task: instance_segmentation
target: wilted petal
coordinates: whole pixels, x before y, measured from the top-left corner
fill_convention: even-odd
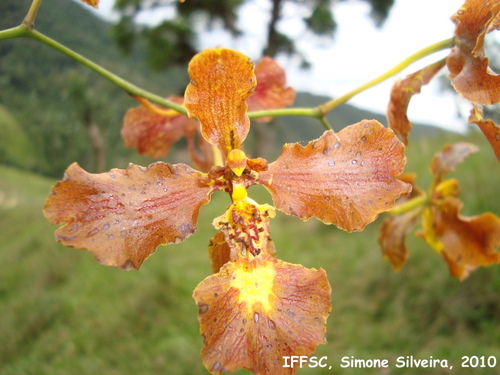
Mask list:
[[[287,263],[276,259],[270,255],[261,255],[251,260],[240,258],[223,266],[220,272],[207,278],[197,286],[193,294],[199,309],[200,330],[205,343],[202,353],[203,363],[211,373],[219,374],[223,371],[232,371],[242,367],[259,374],[294,374],[295,368],[284,368],[284,356],[299,355],[309,355],[314,352],[317,345],[325,343],[326,321],[330,311],[330,296],[331,290],[324,270],[308,269],[302,266]]]
[[[286,74],[283,68],[272,58],[264,56],[255,67],[255,73],[257,81],[257,85],[253,95],[247,99],[248,109],[251,111],[273,109],[281,108],[293,104],[295,97],[295,89],[286,86]],[[266,122],[271,121],[272,117],[255,118],[256,122]]]
[[[441,60],[409,75],[404,79],[397,81],[393,87],[391,92],[391,96],[387,111],[387,118],[389,127],[407,144],[407,140],[412,128],[412,124],[407,117],[407,110],[410,100],[414,94],[420,93],[421,87],[429,83],[432,78],[439,72],[446,62],[445,60]]]
[[[496,250],[500,243],[500,219],[491,213],[484,213],[480,216],[468,217],[461,216],[462,203],[457,198],[449,197],[430,210],[428,220],[432,220],[432,227],[424,224],[424,231],[420,235],[437,251],[441,254],[448,264],[451,274],[461,280],[465,278],[475,269],[480,266],[486,266],[500,262],[500,254]]]
[[[247,109],[246,99],[251,95],[256,85],[253,62],[246,56],[234,50],[218,48],[219,49],[207,49],[198,54],[191,60],[188,70],[191,80],[185,92],[185,107],[187,108],[189,117],[195,117],[199,119],[201,124],[201,133],[208,142],[216,146],[225,154],[234,149],[239,148],[249,132],[250,121],[246,113]]]
[[[496,123],[489,119],[484,119],[482,116],[482,110],[475,106],[471,111],[468,121],[471,123],[475,123],[481,130],[486,137],[490,144],[498,160],[500,161],[500,125],[496,124]]]
[[[494,104],[500,102],[500,77],[489,68],[489,59],[485,56],[484,41],[486,34],[498,26],[498,13],[500,9],[500,0],[489,1],[479,0],[466,0],[464,4],[452,18],[456,25],[455,33],[456,39],[456,45],[452,50],[447,60],[452,85],[460,94],[471,102],[486,105]]]
[[[441,152],[435,155],[431,162],[430,169],[434,176],[435,184],[438,184],[447,173],[455,170],[457,166],[461,163],[471,154],[478,151],[478,147],[472,144],[461,142],[457,142],[457,143],[446,145]]]
[[[142,263],[161,244],[180,242],[195,231],[197,218],[200,207],[208,202],[212,189],[203,180],[203,175],[186,165],[180,164],[172,165],[158,161],[146,168],[132,164],[126,169],[113,169],[108,173],[94,174],[86,172],[75,163],[67,169],[63,180],[56,184],[46,202],[44,212],[51,224],[65,224],[56,231],[56,239],[66,246],[90,250],[99,262],[128,269],[139,268]]]
[[[378,242],[381,247],[383,255],[391,264],[395,271],[400,270],[408,258],[408,251],[405,244],[406,236],[414,227],[423,210],[423,206],[419,206],[405,213],[388,217],[384,219],[380,228],[380,233],[378,238]],[[411,184],[413,188],[410,197],[403,196],[396,202],[395,209],[412,199],[422,196],[423,192],[415,185],[416,174],[405,174],[399,178],[403,181]]]
[[[269,171],[259,173],[259,182],[266,186],[272,195],[275,207],[284,212],[306,220],[313,216],[328,224],[332,223],[347,231],[361,230],[382,212],[391,209],[398,197],[411,191],[411,186],[395,178],[403,172],[405,162],[404,147],[391,130],[385,128],[375,120],[366,120],[345,128],[340,132],[327,131],[318,139],[303,147],[297,143],[285,145],[279,158],[269,165]]]
[[[143,106],[139,106],[128,110],[125,116],[121,134],[126,147],[131,148],[136,148],[140,154],[144,154],[154,158],[162,157],[167,155],[173,143],[184,136],[193,136],[197,129],[197,125],[195,121],[182,114],[176,114],[172,111],[171,115],[166,116],[150,110]],[[169,97],[168,99],[177,103],[182,103],[184,99],[177,97]]]

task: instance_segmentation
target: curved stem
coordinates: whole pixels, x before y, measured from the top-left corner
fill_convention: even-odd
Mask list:
[[[424,48],[408,57],[391,69],[374,79],[364,84],[340,97],[327,102],[318,107],[321,112],[325,114],[342,104],[346,102],[354,96],[365,90],[374,86],[400,72],[407,67],[418,60],[431,54],[444,49],[451,48],[454,44],[454,38],[450,38],[433,44]]]

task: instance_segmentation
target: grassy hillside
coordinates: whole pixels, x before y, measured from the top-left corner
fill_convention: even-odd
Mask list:
[[[198,333],[197,309],[191,296],[194,286],[210,273],[206,245],[214,230],[211,226],[212,218],[222,213],[228,202],[224,194],[215,194],[211,204],[203,208],[197,233],[181,244],[159,248],[139,271],[125,271],[99,265],[88,252],[63,247],[53,241],[53,229],[41,215],[43,203],[55,181],[0,165],[0,333],[0,374],[5,375],[129,375],[193,375],[206,373],[199,359],[202,340]],[[451,371],[439,369],[398,369],[392,366],[383,374],[440,375],[494,374],[500,372],[500,266],[479,269],[463,282],[450,278],[445,262],[420,240],[410,236],[408,244],[411,251],[409,262],[401,272],[395,273],[381,256],[376,241],[379,223],[374,223],[361,233],[348,234],[314,220],[304,223],[281,214],[271,222],[279,259],[327,270],[332,288],[332,313],[328,322],[328,344],[318,347],[317,355],[328,357],[332,370],[305,369],[298,374],[381,375],[380,369],[340,369],[339,362],[344,355],[359,358],[388,358],[393,364],[398,356],[447,359],[455,368]],[[461,180],[466,214],[476,214],[488,209],[500,216],[500,201],[497,196],[500,172],[498,164],[480,136],[473,139],[483,147],[480,153],[472,156],[453,174]],[[423,188],[429,180],[428,163],[437,145],[444,141],[424,139],[410,143],[408,170],[418,171]],[[459,369],[463,355],[497,355],[497,369]],[[251,196],[261,202],[269,198],[261,189],[252,188]]]

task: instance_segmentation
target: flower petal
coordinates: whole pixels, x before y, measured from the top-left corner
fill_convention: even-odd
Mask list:
[[[290,87],[286,87],[286,75],[284,69],[272,58],[264,56],[255,67],[255,73],[257,81],[257,85],[253,95],[247,99],[248,109],[251,111],[272,109],[276,109],[291,105],[293,104],[295,97],[295,90]],[[258,122],[268,122],[272,120],[272,117],[262,117],[254,120]]]
[[[181,137],[194,134],[197,128],[196,122],[184,115],[180,114],[169,116],[165,116],[151,111],[143,106],[139,106],[128,110],[125,116],[121,134],[126,147],[131,148],[136,148],[140,154],[145,154],[153,158],[163,157],[167,155],[173,143],[181,138]],[[182,103],[183,99],[178,97],[169,97],[168,99],[177,103]]]
[[[452,18],[456,25],[455,33],[456,39],[456,45],[452,50],[448,58],[447,63],[450,73],[451,82],[457,92],[471,102],[486,105],[490,105],[500,102],[500,76],[493,73],[489,68],[489,59],[485,56],[484,41],[487,33],[498,26],[498,14],[500,10],[500,1],[467,0]]]
[[[478,126],[485,136],[490,144],[499,162],[500,160],[500,125],[496,123],[490,119],[484,119],[482,115],[482,110],[475,105],[471,112],[468,121],[470,123],[474,123]]]
[[[172,165],[158,161],[146,168],[131,164],[126,170],[114,169],[107,173],[95,174],[87,173],[76,162],[67,169],[63,180],[56,184],[46,202],[44,213],[51,224],[65,224],[56,231],[56,239],[66,246],[90,250],[99,262],[127,269],[138,269],[143,262],[161,244],[180,242],[192,234],[196,228],[196,221],[200,207],[209,201],[212,190],[203,180],[202,174],[183,164]]]
[[[336,134],[328,130],[318,139],[304,147],[298,144],[286,144],[279,158],[269,165],[268,171],[259,173],[259,181],[271,192],[275,207],[284,212],[306,220],[314,216],[328,224],[332,223],[347,231],[361,230],[382,212],[390,209],[398,197],[411,191],[411,185],[404,183],[395,177],[403,172],[405,162],[404,147],[391,130],[385,128],[375,120],[366,120],[348,127]]]
[[[457,142],[457,143],[446,145],[441,152],[434,156],[431,162],[430,169],[434,176],[434,183],[435,185],[439,184],[444,176],[450,172],[455,170],[457,166],[461,163],[471,154],[478,151],[478,146],[464,142]]]
[[[480,216],[468,217],[461,216],[460,212],[463,205],[461,201],[454,197],[448,197],[437,206],[432,207],[432,230],[425,230],[420,235],[436,250],[441,254],[448,264],[452,275],[462,280],[466,278],[471,272],[479,266],[485,266],[500,263],[500,254],[496,250],[500,243],[500,218],[491,213],[484,213]]]
[[[223,266],[220,272],[207,278],[197,286],[193,294],[199,309],[200,330],[205,344],[202,353],[203,362],[208,370],[215,374],[240,368],[245,368],[258,374],[294,374],[295,368],[284,368],[284,356],[297,355],[311,355],[318,344],[325,344],[326,321],[330,311],[330,297],[331,289],[324,270],[308,269],[302,266],[287,263],[276,259],[270,255],[262,255],[250,260],[241,257],[235,262],[230,262]]]
[[[380,228],[380,232],[377,240],[382,250],[383,255],[391,264],[394,270],[397,271],[401,269],[405,263],[408,257],[408,251],[405,244],[406,236],[414,227],[418,219],[421,215],[423,207],[417,207],[400,215],[389,216],[384,219]],[[401,180],[411,184],[413,188],[410,196],[403,196],[396,202],[395,209],[402,204],[412,199],[423,195],[424,193],[415,184],[416,174],[405,174],[400,177]]]
[[[407,117],[407,110],[410,100],[414,94],[420,93],[421,87],[429,83],[432,78],[440,71],[447,61],[441,60],[409,75],[404,79],[398,80],[394,85],[391,92],[391,96],[387,111],[387,118],[389,127],[402,139],[406,146],[407,140],[412,128],[412,124]]]
[[[416,208],[406,213],[396,216],[391,216],[385,219],[382,223],[378,240],[380,246],[381,246],[383,255],[390,263],[395,271],[399,271],[405,263],[408,257],[408,251],[405,244],[406,235],[412,231],[422,211],[420,208]]]
[[[191,60],[188,70],[191,80],[185,92],[185,107],[187,108],[189,117],[195,117],[199,119],[201,124],[201,133],[208,142],[218,147],[225,155],[233,149],[239,148],[249,132],[250,121],[246,113],[247,109],[246,99],[251,95],[256,85],[253,62],[246,56],[236,51],[218,48],[219,49],[207,49],[198,54]]]

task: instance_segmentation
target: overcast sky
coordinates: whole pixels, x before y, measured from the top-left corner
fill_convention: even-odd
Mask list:
[[[382,28],[376,28],[369,17],[370,8],[367,2],[352,0],[335,4],[335,17],[338,24],[338,28],[334,39],[319,38],[307,32],[301,20],[305,16],[304,9],[286,3],[283,20],[278,28],[295,39],[298,48],[312,64],[312,68],[306,71],[299,69],[299,61],[280,56],[279,61],[286,70],[289,84],[297,90],[335,97],[339,96],[376,77],[418,50],[436,42],[453,36],[454,25],[450,18],[462,4],[463,0],[396,0],[389,17]],[[265,32],[269,18],[270,0],[253,0],[242,9],[239,27],[247,32],[240,38],[233,38],[216,30],[202,35],[199,48],[219,46],[237,49],[253,58],[258,58],[265,39]],[[455,95],[441,92],[437,83],[422,88],[422,93],[413,97],[408,113],[411,120],[421,121],[460,131],[465,125],[462,120],[457,120],[456,115],[457,102]],[[390,89],[395,80],[445,56],[447,52],[434,54],[429,58],[413,65],[396,77],[351,99],[349,103],[379,112],[384,113],[389,99]],[[109,15],[113,0],[101,0],[99,13]],[[143,20],[165,17],[165,13],[160,14],[144,14]]]

